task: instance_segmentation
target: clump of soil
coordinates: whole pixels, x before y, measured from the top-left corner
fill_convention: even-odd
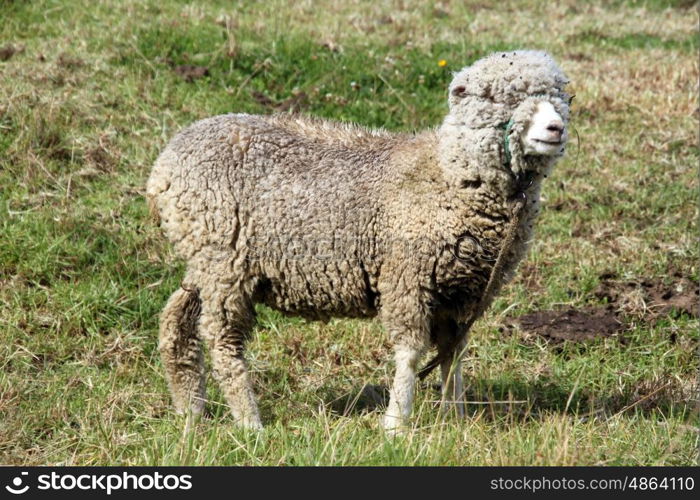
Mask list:
[[[6,61],[13,57],[15,54],[20,53],[24,50],[24,47],[18,47],[11,44],[0,47],[0,61]]]
[[[555,343],[566,341],[578,342],[601,337],[610,337],[624,329],[625,325],[617,317],[615,313],[604,308],[589,308],[578,310],[572,308],[560,311],[554,310],[538,311],[518,317],[514,320],[523,331],[530,333],[534,333]]]
[[[664,316],[683,314],[698,318],[700,310],[700,290],[697,283],[688,278],[676,273],[671,276],[672,280],[666,283],[661,279],[654,279],[644,278],[632,280],[620,280],[615,273],[606,273],[599,277],[600,283],[594,292],[596,298],[607,301],[611,308],[618,312],[632,316],[642,317],[648,320],[655,320]]]
[[[59,67],[64,68],[70,70],[74,70],[81,67],[85,65],[84,61],[76,57],[74,57],[66,53],[61,53],[58,57],[56,62]]]
[[[202,78],[209,75],[209,71],[207,67],[186,64],[182,65],[174,66],[173,71],[187,82],[190,83],[197,79]]]
[[[302,91],[293,93],[291,97],[282,101],[276,101],[259,91],[254,91],[250,94],[256,101],[263,106],[282,112],[301,110],[308,107],[308,95]]]
[[[105,136],[101,136],[97,144],[94,144],[86,149],[84,155],[85,164],[101,172],[108,172],[114,170],[120,159],[120,155],[118,150],[114,147],[109,139]]]

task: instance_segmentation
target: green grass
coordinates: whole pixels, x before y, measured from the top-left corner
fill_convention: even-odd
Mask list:
[[[184,2],[48,1],[1,3],[0,48],[10,44],[19,50],[0,66],[0,324],[0,463],[100,465],[112,464],[395,465],[689,465],[697,462],[698,320],[681,314],[655,318],[632,305],[625,310],[631,328],[618,337],[555,346],[518,330],[501,330],[506,316],[551,308],[601,306],[594,293],[601,274],[614,271],[624,279],[670,280],[674,272],[697,280],[697,88],[697,14],[687,2],[562,2],[548,10],[530,0],[507,2],[494,10],[469,1],[438,9],[423,2],[401,8],[376,3],[326,2],[314,9],[282,2]],[[390,346],[377,322],[334,320],[327,324],[311,323],[260,307],[260,322],[248,352],[266,430],[256,435],[235,429],[217,387],[209,386],[211,416],[191,425],[173,414],[157,351],[157,316],[169,294],[178,286],[183,270],[148,215],[142,189],[154,157],[176,130],[196,119],[224,112],[268,113],[285,109],[392,130],[414,130],[438,125],[446,110],[445,91],[452,72],[491,51],[534,46],[551,51],[570,76],[574,98],[571,148],[544,188],[545,208],[528,262],[472,333],[464,369],[468,383],[468,418],[442,418],[434,407],[436,378],[418,390],[412,430],[396,441],[385,436],[380,427],[381,402],[391,377]],[[187,83],[172,69],[181,63],[206,66],[209,76]]]

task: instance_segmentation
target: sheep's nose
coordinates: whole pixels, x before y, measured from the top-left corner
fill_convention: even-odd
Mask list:
[[[564,130],[564,124],[560,121],[553,121],[549,123],[547,127],[546,127],[548,131],[557,133],[562,134]]]
[[[552,138],[556,140],[561,140],[562,136],[564,132],[564,126],[563,122],[558,120],[554,120],[547,125],[546,129]]]

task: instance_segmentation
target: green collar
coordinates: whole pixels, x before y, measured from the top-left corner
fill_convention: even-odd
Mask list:
[[[498,125],[504,130],[503,142],[505,158],[503,166],[510,171],[511,169],[511,163],[512,157],[510,149],[510,143],[509,134],[514,124],[514,120],[511,118],[508,122],[504,122]],[[524,192],[532,183],[535,177],[535,172],[531,171],[524,172],[517,176],[516,183],[519,192]]]
[[[505,167],[510,170],[511,164],[511,154],[509,140],[509,134],[514,124],[514,120],[511,118],[509,121],[501,123],[498,128],[504,128],[504,135],[503,140],[505,157],[504,166]]]

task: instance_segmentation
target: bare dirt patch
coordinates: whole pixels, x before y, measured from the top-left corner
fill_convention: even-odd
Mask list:
[[[174,66],[173,71],[187,82],[190,83],[197,79],[199,79],[209,75],[209,71],[207,67],[186,64],[182,65]]]
[[[628,327],[626,320],[636,318],[652,323],[664,317],[686,314],[695,318],[699,317],[700,291],[697,283],[679,273],[673,273],[669,282],[659,278],[621,279],[614,273],[605,273],[599,277],[600,283],[593,293],[596,298],[608,302],[605,306],[574,309],[536,311],[516,318],[510,317],[503,330],[512,331],[515,326],[527,335],[537,335],[555,343],[566,341],[578,342],[617,335],[621,342],[626,343],[621,333]]]
[[[512,327],[515,323],[521,329],[527,333],[535,334],[555,343],[566,341],[578,342],[601,337],[609,337],[623,330],[625,326],[623,322],[618,319],[615,313],[604,308],[589,308],[578,310],[572,308],[564,310],[552,310],[538,311],[518,317],[508,326]]]
[[[594,293],[597,299],[605,300],[615,311],[632,316],[643,317],[648,320],[654,321],[664,316],[676,316],[680,314],[686,314],[697,319],[699,315],[700,293],[697,283],[679,273],[674,273],[669,281],[665,282],[661,279],[644,278],[629,280],[619,279],[615,273],[607,273],[599,276],[600,282]]]

